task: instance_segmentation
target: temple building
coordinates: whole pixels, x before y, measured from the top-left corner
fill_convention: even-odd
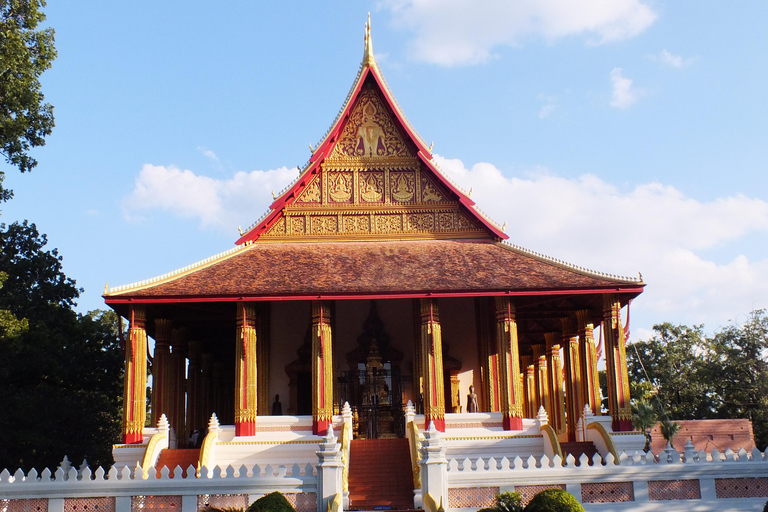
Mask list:
[[[347,402],[355,415],[354,436],[361,439],[404,437],[406,431],[405,408],[410,400],[424,430],[431,424],[443,432],[473,423],[500,432],[519,432],[543,410],[561,442],[576,441],[578,421],[587,407],[595,417],[603,414],[597,370],[598,352],[605,354],[609,431],[632,431],[622,309],[645,288],[641,278],[628,278],[587,270],[508,243],[508,234],[479,210],[469,195],[450,181],[435,164],[431,150],[410,125],[390,91],[375,60],[368,27],[360,70],[338,115],[293,184],[276,196],[267,213],[239,237],[233,249],[160,277],[106,290],[104,302],[131,323],[126,343],[123,442],[115,451],[144,443],[164,414],[181,448],[202,438],[214,413],[221,425],[233,426],[233,440],[253,440],[293,422],[293,429],[311,436],[324,435]],[[148,356],[151,360],[151,397],[147,398]],[[149,355],[147,337],[154,339],[154,352]]]

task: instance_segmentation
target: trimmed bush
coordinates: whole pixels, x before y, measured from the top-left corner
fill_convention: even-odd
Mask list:
[[[253,503],[248,507],[247,512],[297,512],[294,508],[280,492],[275,491],[260,498]]]
[[[496,503],[494,508],[498,512],[523,512],[522,497],[518,492],[505,492],[495,495]]]
[[[574,496],[564,490],[558,489],[547,489],[535,495],[529,504],[525,507],[524,512],[585,512],[585,509],[578,502]]]

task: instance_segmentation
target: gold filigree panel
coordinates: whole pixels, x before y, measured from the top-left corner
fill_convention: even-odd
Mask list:
[[[348,203],[352,201],[353,191],[353,180],[354,176],[352,172],[327,172],[328,192],[328,203]]]
[[[286,225],[286,218],[281,218],[276,221],[274,225],[268,229],[264,236],[284,236],[286,233],[285,227]]]
[[[385,188],[384,185],[384,172],[378,171],[364,171],[359,173],[359,203],[381,203],[384,199]]]
[[[297,198],[297,202],[304,203],[321,203],[321,188],[320,181],[319,177],[313,180],[302,192]]]
[[[374,217],[376,232],[382,234],[394,234],[403,232],[402,227],[402,215],[397,215],[385,214]]]
[[[351,215],[343,217],[343,225],[345,233],[354,234],[366,234],[370,233],[370,215]]]
[[[287,222],[290,222],[290,235],[301,236],[306,234],[305,221],[304,217],[289,217]]]
[[[388,109],[373,85],[366,85],[362,89],[348,119],[347,123],[342,130],[339,140],[329,158],[359,157],[376,158],[374,157],[412,156]]]
[[[313,235],[321,235],[336,234],[338,231],[338,218],[335,216],[327,216],[320,216],[310,217],[310,222],[311,228],[310,233]]]
[[[431,180],[425,176],[422,176],[422,180],[421,189],[422,193],[421,202],[426,203],[437,203],[446,201],[443,191]]]
[[[430,212],[426,213],[420,213],[408,214],[406,217],[406,229],[411,231],[422,232],[430,232],[434,230],[435,224],[435,215]]]
[[[392,202],[406,203],[407,202],[413,202],[416,190],[415,181],[415,172],[409,171],[403,172],[390,172],[390,194]]]

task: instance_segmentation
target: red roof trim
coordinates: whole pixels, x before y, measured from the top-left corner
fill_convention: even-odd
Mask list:
[[[646,285],[625,287],[617,286],[610,286],[603,288],[581,289],[562,289],[552,290],[548,289],[532,290],[492,290],[457,292],[423,292],[378,294],[374,293],[354,294],[319,294],[267,296],[263,295],[209,296],[192,297],[188,296],[149,297],[132,298],[134,297],[104,296],[105,304],[148,303],[182,303],[205,302],[258,301],[287,301],[310,300],[351,300],[374,299],[401,299],[405,298],[448,297],[513,296],[576,295],[589,295],[609,293],[641,293]]]

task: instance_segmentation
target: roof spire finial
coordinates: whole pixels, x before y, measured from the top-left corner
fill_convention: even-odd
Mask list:
[[[368,20],[365,26],[365,32],[364,43],[365,41],[364,53],[363,66],[375,66],[375,61],[373,55],[371,33],[371,28],[370,13],[368,13]]]

